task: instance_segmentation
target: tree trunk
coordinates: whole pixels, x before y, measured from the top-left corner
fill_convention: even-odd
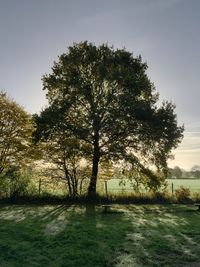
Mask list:
[[[77,185],[77,176],[75,171],[72,171],[71,178],[72,192],[73,197],[76,197],[78,195],[78,191],[77,188],[78,190]]]
[[[100,157],[99,140],[99,136],[98,132],[95,136],[94,141],[93,158],[92,173],[89,186],[88,189],[88,197],[95,197],[96,193],[96,186],[98,174],[98,169]]]
[[[66,161],[64,157],[64,162],[63,166],[65,175],[65,178],[67,182],[69,193],[70,196],[72,196],[72,190],[70,180],[69,174],[68,170],[66,166]]]

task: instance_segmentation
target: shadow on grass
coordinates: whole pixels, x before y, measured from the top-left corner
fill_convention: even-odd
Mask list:
[[[171,266],[169,267],[186,266],[194,267],[200,266],[199,256],[200,252],[200,233],[199,228],[200,214],[193,206],[175,205],[112,205],[111,212],[104,213],[102,206],[86,205],[62,205],[28,206],[22,205],[4,206],[0,206],[0,266],[10,267],[37,266],[41,267],[45,266],[56,267],[64,266],[71,267],[103,267],[110,266],[123,267],[121,266],[130,267],[145,266],[149,267],[158,266]]]
[[[146,266],[150,267],[157,266],[168,266],[172,267],[183,266],[196,266],[200,266],[199,254],[200,252],[200,234],[199,227],[200,213],[194,211],[194,206],[173,205],[175,206],[162,206],[154,205],[138,206],[129,205],[125,209],[127,216],[132,221],[132,231],[128,233],[122,250],[118,252],[118,256],[115,262],[115,266],[119,267],[124,266]]]
[[[1,266],[7,266],[11,267],[20,266],[45,266],[57,267],[61,266],[74,267],[84,266],[91,267],[113,266],[113,259],[117,253],[126,237],[126,233],[131,230],[131,222],[121,213],[117,213],[106,215],[102,213],[102,208],[92,205],[74,206],[76,205],[36,206],[23,206],[17,205],[15,206],[1,206],[0,211],[0,258]]]

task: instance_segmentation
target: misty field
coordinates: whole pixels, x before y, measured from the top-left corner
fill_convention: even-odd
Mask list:
[[[2,267],[29,266],[33,266],[44,267],[48,266],[55,267],[63,266],[70,267],[93,267],[114,266],[119,267],[124,266],[128,267],[141,266],[153,267],[154,266],[200,266],[200,232],[199,228],[200,212],[196,211],[195,206],[171,205],[162,206],[158,205],[113,205],[110,213],[104,213],[101,206],[85,206],[47,205],[43,206],[19,205],[0,205],[0,262]]]
[[[190,189],[191,193],[198,192],[200,193],[200,179],[197,179],[188,178],[184,179],[167,179],[168,187],[168,191],[171,192],[172,192],[172,183],[173,185],[173,189],[175,190],[181,187],[182,186]],[[130,182],[128,180],[124,183],[126,184],[121,184],[119,179],[110,179],[112,180],[108,180],[107,184],[108,190],[108,192],[113,193],[129,193],[127,194],[134,192]]]
[[[190,179],[169,179],[167,180],[168,184],[169,191],[170,191],[172,187],[172,182],[173,184],[174,190],[178,189],[181,185],[182,186],[186,188],[189,188],[191,192],[199,192],[200,194],[200,179],[194,179],[188,178]]]

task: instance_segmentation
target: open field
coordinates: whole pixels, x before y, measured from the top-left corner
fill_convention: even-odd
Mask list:
[[[173,184],[173,185],[174,191],[182,186],[188,188],[189,188],[192,193],[196,192],[200,193],[200,179],[195,179],[190,178],[186,179],[167,179],[169,193],[170,192],[172,191],[172,182]],[[133,192],[133,190],[131,186],[129,181],[127,180],[125,185],[119,185],[120,180],[118,179],[112,179],[107,182],[108,187],[108,192],[113,193],[129,193]]]
[[[73,267],[94,267],[113,266],[120,267],[149,266],[147,267],[160,266],[186,266],[194,267],[200,266],[200,232],[199,228],[200,214],[193,206],[173,205],[159,206],[161,205],[113,205],[110,213],[102,213],[102,206],[83,206],[47,205],[43,206],[19,205],[0,205],[0,267],[28,266]]]
[[[200,179],[194,179],[188,178],[190,179],[169,179],[167,180],[168,184],[169,191],[171,190],[172,184],[173,183],[174,190],[178,189],[181,185],[182,186],[186,188],[189,188],[191,192],[199,192],[200,194]]]

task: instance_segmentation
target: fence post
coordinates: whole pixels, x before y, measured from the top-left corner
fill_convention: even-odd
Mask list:
[[[40,177],[39,182],[39,189],[38,187],[39,193],[39,197],[41,193],[41,182],[42,182]]]
[[[172,192],[173,195],[174,191],[174,184],[173,183],[171,184],[172,188],[171,186]]]
[[[108,193],[107,184],[107,180],[103,181],[105,182],[105,189],[106,197],[108,197]]]

